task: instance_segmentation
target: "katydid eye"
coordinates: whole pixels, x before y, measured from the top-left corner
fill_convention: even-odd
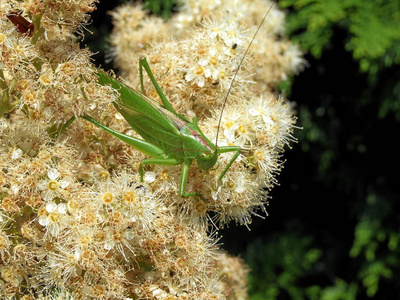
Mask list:
[[[201,158],[204,159],[210,159],[211,155],[207,153],[201,153]]]

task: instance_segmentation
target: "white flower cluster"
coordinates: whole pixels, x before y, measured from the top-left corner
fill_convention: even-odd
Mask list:
[[[259,208],[265,210],[269,190],[277,181],[276,176],[282,168],[282,154],[285,146],[294,140],[292,133],[295,121],[290,104],[283,99],[274,97],[271,89],[283,78],[301,68],[303,62],[297,49],[280,37],[284,14],[274,7],[265,25],[256,38],[247,56],[243,57],[253,35],[247,28],[253,29],[258,25],[269,5],[261,1],[187,0],[180,13],[165,22],[155,16],[150,17],[137,5],[127,4],[112,13],[115,29],[111,37],[115,62],[127,79],[131,78],[133,87],[139,86],[141,77],[131,74],[144,50],[157,81],[175,109],[183,115],[197,116],[197,124],[217,149],[218,161],[207,171],[200,169],[194,160],[185,173],[181,166],[147,165],[140,167],[145,155],[78,116],[85,114],[119,132],[137,134],[113,107],[120,94],[109,86],[100,84],[88,50],[81,49],[73,32],[81,30],[96,1],[90,0],[55,1],[51,0],[31,1],[8,0],[0,4],[0,88],[1,98],[0,147],[0,299],[7,299],[213,299],[246,299],[246,270],[241,259],[228,256],[219,249],[217,234],[208,232],[233,221],[248,226]],[[166,156],[182,158],[199,149],[178,149],[164,152]],[[150,97],[157,99],[157,91],[146,75],[144,91]],[[182,179],[187,183],[186,192],[198,195],[185,198],[179,196]],[[218,123],[224,98],[227,102],[220,127]],[[18,26],[19,22],[28,22],[29,32]],[[64,125],[76,118],[66,131]],[[225,98],[235,75],[230,95]]]
[[[241,48],[249,43],[249,39],[246,35],[244,29],[240,27],[238,21],[230,15],[226,15],[223,20],[218,21],[214,19],[209,19],[204,22],[204,30],[199,32],[194,39],[194,43],[189,46],[187,50],[197,54],[195,58],[191,62],[191,67],[184,70],[186,73],[185,80],[195,84],[200,87],[204,87],[206,81],[210,81],[210,84],[219,84],[222,90],[226,91],[233,77],[226,74],[231,74],[233,70],[237,69],[239,63],[243,57],[236,49]],[[240,76],[236,79],[240,82]]]

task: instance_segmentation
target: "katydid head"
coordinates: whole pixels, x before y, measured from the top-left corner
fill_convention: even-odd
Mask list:
[[[213,151],[215,152],[201,152],[200,155],[197,156],[197,163],[199,167],[203,170],[208,170],[212,168],[217,163],[218,155],[217,151]]]
[[[217,147],[204,135],[200,129],[197,124],[196,119],[194,119],[192,123],[186,123],[180,130],[183,137],[183,144],[185,152],[186,157],[197,161],[199,167],[204,170],[208,170],[212,168],[216,163],[218,158]]]

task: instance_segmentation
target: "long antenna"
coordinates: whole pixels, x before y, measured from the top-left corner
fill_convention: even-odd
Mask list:
[[[243,56],[243,57],[239,63],[238,67],[235,72],[232,80],[229,87],[224,99],[223,104],[220,115],[217,129],[216,142],[215,140],[216,149],[217,147],[219,131],[225,106],[227,102],[227,100],[231,92],[234,82],[243,62],[256,36],[262,25],[272,8],[276,1],[273,1],[271,5],[266,13],[263,18],[257,29],[250,42]]]

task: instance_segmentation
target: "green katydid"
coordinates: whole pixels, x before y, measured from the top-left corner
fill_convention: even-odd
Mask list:
[[[202,132],[198,126],[196,116],[192,121],[176,112],[162,91],[155,78],[145,57],[139,59],[141,93],[130,88],[102,72],[97,73],[101,85],[109,85],[120,93],[119,101],[113,103],[116,108],[135,131],[141,136],[143,140],[120,133],[100,123],[89,116],[81,117],[101,128],[145,154],[151,157],[142,161],[139,167],[140,176],[142,181],[144,176],[143,165],[151,164],[160,165],[182,165],[179,192],[181,197],[202,196],[197,192],[186,192],[189,168],[195,159],[199,167],[207,172],[217,164],[219,153],[235,152],[232,157],[219,176],[220,181],[240,154],[241,150],[240,146],[218,146],[210,141]],[[143,74],[143,68],[148,75],[162,102],[162,104],[146,96],[144,91]],[[241,66],[242,60],[239,64],[224,100],[223,110],[237,73]],[[256,31],[255,36],[272,7],[273,3]],[[254,38],[253,37],[244,54],[245,57]],[[222,113],[217,127],[220,127]]]
[[[182,169],[180,181],[179,194],[184,197],[195,196],[201,196],[198,192],[186,193],[189,167],[195,159],[199,167],[204,170],[208,170],[214,167],[220,153],[236,152],[219,177],[220,181],[240,153],[240,147],[234,146],[217,147],[203,134],[198,126],[196,117],[191,121],[175,111],[156,81],[145,58],[140,58],[140,67],[141,93],[134,90],[121,83],[104,73],[98,73],[99,83],[103,85],[110,85],[120,93],[119,101],[113,104],[135,131],[141,136],[143,140],[120,133],[100,123],[87,115],[82,117],[113,135],[147,155],[152,157],[144,160],[140,163],[139,172],[143,180],[143,165],[151,164],[162,165],[182,165]],[[144,95],[143,78],[143,67],[149,76],[162,101],[163,105]]]

